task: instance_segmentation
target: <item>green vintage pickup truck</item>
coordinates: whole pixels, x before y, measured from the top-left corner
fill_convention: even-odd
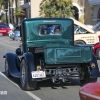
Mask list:
[[[100,75],[98,66],[97,61],[95,57],[92,52],[92,47],[89,45],[74,45],[74,23],[72,19],[64,18],[33,18],[31,19],[26,19],[22,21],[21,26],[22,42],[21,48],[16,49],[16,54],[12,53],[7,53],[4,55],[5,61],[5,70],[6,74],[9,78],[11,76],[15,77],[20,78],[21,82],[22,89],[25,90],[31,90],[35,89],[37,82],[40,81],[50,79],[53,83],[57,84],[61,82],[67,82],[68,78],[72,78],[77,77],[79,78],[81,84],[83,85],[89,82],[97,81],[97,77],[99,77]]]

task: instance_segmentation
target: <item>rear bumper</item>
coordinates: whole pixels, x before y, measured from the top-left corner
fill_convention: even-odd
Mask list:
[[[47,69],[45,70],[46,76],[45,78],[34,78],[33,80],[33,78],[30,80],[35,81],[39,81],[51,79],[52,80],[57,80],[55,79],[59,80],[62,80],[64,83],[64,79],[65,80],[68,78],[79,78],[79,74],[77,68],[72,68],[74,69],[70,68],[63,68],[61,69]]]

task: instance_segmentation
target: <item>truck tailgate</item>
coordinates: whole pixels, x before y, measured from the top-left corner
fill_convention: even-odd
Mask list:
[[[80,63],[89,62],[91,60],[92,56],[92,51],[91,47],[87,47],[73,46],[75,47],[70,47],[66,48],[68,47],[64,48],[49,48],[45,49],[45,62],[49,64],[53,64],[68,63]]]

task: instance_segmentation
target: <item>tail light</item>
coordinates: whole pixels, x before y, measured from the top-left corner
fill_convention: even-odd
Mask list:
[[[99,39],[99,43],[100,41],[100,35],[98,37]]]

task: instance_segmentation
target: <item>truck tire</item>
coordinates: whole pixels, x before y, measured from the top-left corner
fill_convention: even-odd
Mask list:
[[[24,59],[23,59],[20,66],[20,76],[21,86],[23,90],[28,91],[34,90],[36,87],[37,82],[35,81],[30,81],[28,78],[28,67]]]
[[[82,86],[88,83],[92,82],[96,82],[97,80],[97,78],[91,78],[90,75],[89,71],[86,71],[83,79],[80,79],[80,82]]]
[[[5,72],[7,77],[11,77],[11,75],[9,69],[8,62],[6,58],[5,60]]]
[[[100,61],[100,49],[99,47],[96,51],[97,60],[98,58]]]
[[[97,78],[90,78],[90,82],[97,82]]]
[[[81,44],[86,44],[84,41],[80,40],[76,41],[74,41],[74,45]]]

